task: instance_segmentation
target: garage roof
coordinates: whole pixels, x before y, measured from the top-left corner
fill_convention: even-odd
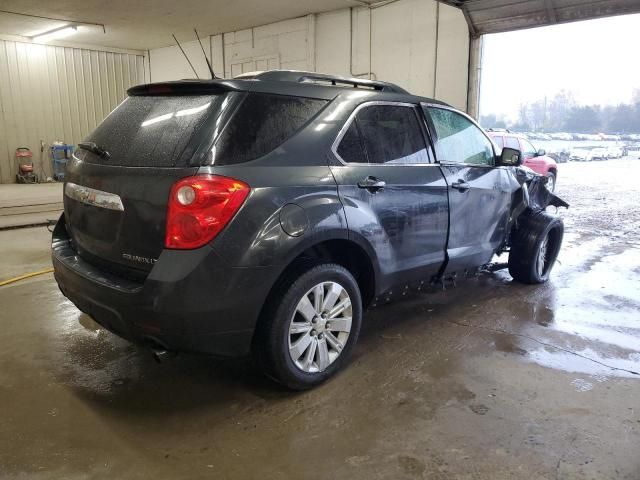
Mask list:
[[[640,13],[640,2],[636,0],[440,0],[444,3],[460,8],[465,16],[472,36],[476,37],[483,34],[495,33],[583,20],[633,13]]]

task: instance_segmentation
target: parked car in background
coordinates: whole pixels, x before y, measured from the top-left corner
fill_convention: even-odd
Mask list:
[[[608,149],[605,147],[594,147],[596,148],[592,148],[591,153],[592,160],[605,160],[610,157],[608,157]]]
[[[640,144],[637,144],[633,145],[629,145],[625,147],[627,154],[632,157],[636,158],[640,158]]]
[[[606,148],[606,158],[611,159],[615,159],[623,157],[625,153],[624,148],[623,146],[609,146],[607,147]]]
[[[64,211],[53,232],[52,255],[55,278],[63,294],[105,328],[125,338],[153,347],[157,356],[173,350],[233,356],[251,353],[267,375],[291,389],[315,387],[345,366],[357,340],[365,308],[379,298],[466,275],[491,262],[495,254],[509,251],[508,268],[513,279],[530,285],[547,282],[564,236],[562,219],[545,211],[548,205],[569,206],[546,188],[544,178],[521,166],[522,152],[504,147],[498,154],[492,141],[469,116],[439,101],[411,95],[394,84],[308,72],[270,71],[232,80],[182,81],[130,87],[127,98],[80,144],[67,165],[64,189]]]
[[[563,150],[551,152],[546,152],[548,153],[546,154],[558,163],[567,163],[569,160],[569,150],[565,149],[563,149]]]
[[[592,149],[588,147],[576,147],[571,150],[569,156],[570,160],[575,161],[592,161],[592,155],[591,153]]]
[[[585,161],[587,162],[597,160],[604,160],[608,158],[607,147],[576,147],[571,150],[570,155],[570,159],[576,161]]]
[[[555,140],[559,140],[568,141],[573,140],[573,136],[571,134],[564,132],[557,132],[559,133],[554,133],[550,134],[550,137]]]
[[[547,188],[551,191],[555,191],[558,175],[558,169],[557,162],[552,158],[546,154],[545,150],[541,149],[536,149],[530,141],[522,135],[513,133],[507,130],[489,130],[488,133],[492,138],[500,150],[505,147],[519,150],[522,152],[523,164],[539,174],[548,178]]]

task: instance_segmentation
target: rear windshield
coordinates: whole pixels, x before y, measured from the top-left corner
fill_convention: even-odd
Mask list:
[[[171,167],[184,164],[192,156],[197,145],[190,141],[208,118],[215,112],[219,112],[225,94],[213,95],[171,96],[130,96],[121,104],[86,138],[85,142],[93,142],[101,148],[109,152],[110,158],[106,160],[97,155],[91,154],[84,155],[84,161],[123,166],[140,166]]]
[[[270,153],[292,136],[316,115],[328,102],[324,100],[292,96],[257,93],[250,93],[240,106],[216,142],[215,157],[212,162],[216,165],[228,165],[241,163],[256,159]]]

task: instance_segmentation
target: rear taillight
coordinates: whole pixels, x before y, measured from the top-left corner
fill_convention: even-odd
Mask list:
[[[212,175],[198,175],[179,180],[172,187],[170,194],[168,205],[166,228],[165,247],[172,249],[191,249],[200,247],[211,241],[227,224],[237,212],[250,192],[250,187],[242,182],[228,177]]]

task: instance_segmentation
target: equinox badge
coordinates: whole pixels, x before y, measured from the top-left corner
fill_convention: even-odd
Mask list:
[[[127,260],[130,261],[147,264],[151,264],[152,265],[156,263],[157,259],[149,258],[131,254],[127,253],[122,253],[122,257]]]

